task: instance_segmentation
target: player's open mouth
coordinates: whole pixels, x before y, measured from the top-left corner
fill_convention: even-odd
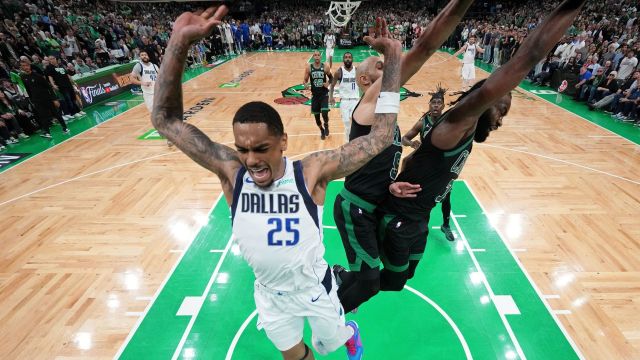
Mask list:
[[[263,182],[268,178],[269,174],[269,168],[266,167],[262,168],[250,169],[250,172],[255,182]]]

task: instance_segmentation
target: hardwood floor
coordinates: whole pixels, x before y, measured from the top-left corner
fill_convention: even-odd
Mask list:
[[[0,354],[7,359],[80,359],[113,357],[181,254],[173,250],[184,249],[197,232],[221,189],[217,178],[162,141],[141,141],[136,138],[152,128],[146,107],[139,106],[0,175],[0,339]],[[503,127],[491,135],[485,144],[476,144],[461,176],[474,192],[493,223],[554,310],[562,310],[559,319],[587,359],[640,359],[640,147],[620,137],[598,137],[612,134],[564,110],[518,89]],[[331,111],[332,136],[321,142],[307,105],[275,105],[283,89],[301,83],[309,53],[256,53],[237,58],[185,84],[185,109],[210,96],[216,99],[189,120],[218,142],[232,142],[231,120],[237,107],[250,100],[263,100],[279,110],[290,138],[288,156],[340,146],[343,139],[339,111]],[[404,100],[398,122],[405,132],[427,108],[428,93],[439,82],[454,90],[461,86],[455,61],[438,52],[405,87],[426,96]],[[249,69],[254,70],[235,88],[218,88]]]

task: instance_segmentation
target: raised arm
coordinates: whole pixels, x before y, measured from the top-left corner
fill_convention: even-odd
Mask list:
[[[403,57],[401,65],[401,85],[406,83],[441,46],[456,28],[473,2],[473,0],[452,0],[447,5],[429,24],[425,30],[417,40],[413,48]]]
[[[213,142],[207,135],[191,124],[182,121],[183,107],[181,79],[188,50],[192,43],[205,36],[218,24],[227,11],[226,6],[222,6],[217,9],[211,7],[199,15],[188,12],[184,13],[176,20],[173,30],[155,87],[154,104],[152,115],[152,123],[158,131],[192,159],[205,168],[215,173],[220,179],[226,196],[232,193],[234,177],[241,164],[234,150],[221,144]]]
[[[401,62],[400,85],[404,85],[440,47],[455,29],[463,17],[473,0],[452,0],[438,15],[428,26],[416,42],[412,49],[402,58]],[[364,108],[367,104],[375,100],[374,96],[380,92],[381,85],[381,81],[376,81],[366,92],[360,106]]]
[[[358,138],[334,150],[319,152],[313,154],[303,159],[306,180],[316,179],[315,183],[306,185],[315,188],[317,186],[324,187],[329,181],[347,176],[364,165],[383,150],[392,144],[396,125],[397,113],[386,110],[381,110],[375,114],[375,121],[369,134]],[[385,67],[381,82],[383,92],[399,93],[401,46],[399,41],[391,39],[384,20],[377,19],[377,27],[380,31],[381,37],[375,39],[365,36],[365,40],[377,50],[385,54]]]
[[[566,0],[546,18],[544,22],[529,35],[513,58],[490,75],[486,81],[478,90],[471,93],[452,109],[448,121],[460,121],[467,122],[470,126],[475,123],[478,117],[495,102],[515,88],[528,73],[541,59],[545,57],[566,31],[580,11],[586,0]]]

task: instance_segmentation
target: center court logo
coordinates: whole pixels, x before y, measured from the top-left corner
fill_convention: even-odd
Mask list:
[[[310,106],[311,104],[311,90],[304,88],[304,85],[298,84],[299,85],[292,86],[282,91],[282,97],[274,100],[275,104],[286,105],[295,105],[302,104]],[[423,95],[411,91],[405,87],[401,87],[400,92],[400,97],[401,101],[409,97],[418,97]],[[339,107],[340,95],[337,85],[334,89],[334,97],[336,100],[336,107]]]

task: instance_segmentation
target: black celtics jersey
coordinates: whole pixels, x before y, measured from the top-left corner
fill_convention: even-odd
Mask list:
[[[310,64],[310,69],[311,89],[312,95],[323,95],[327,93],[328,89],[323,85],[326,81],[326,76],[324,68],[324,63],[320,63],[320,68],[314,68],[314,64]]]
[[[410,219],[423,219],[428,216],[433,207],[444,199],[451,189],[453,182],[459,175],[472,149],[474,136],[472,134],[460,141],[454,149],[445,151],[437,148],[431,143],[432,130],[448,116],[445,112],[434,124],[430,116],[426,115],[422,118],[423,124],[420,136],[422,144],[407,160],[405,166],[395,181],[402,182],[407,182],[420,185],[422,189],[415,198],[398,198],[389,194],[382,207],[385,212],[403,216]]]
[[[402,150],[400,130],[396,124],[393,143],[368,162],[361,168],[352,174],[346,177],[344,186],[348,190],[368,202],[378,205],[385,199],[388,193],[388,187],[397,176]],[[369,134],[372,126],[368,125],[362,125],[356,122],[352,115],[349,142],[362,136]]]

